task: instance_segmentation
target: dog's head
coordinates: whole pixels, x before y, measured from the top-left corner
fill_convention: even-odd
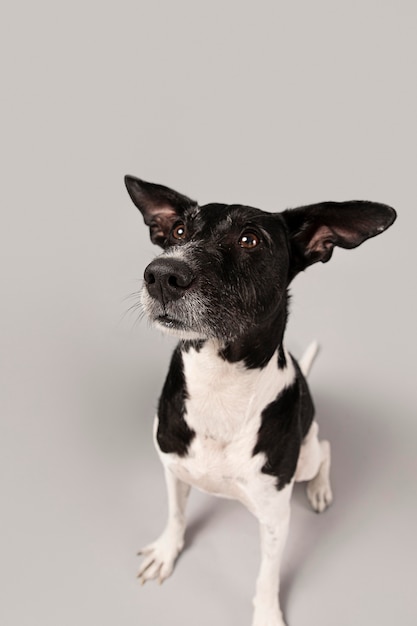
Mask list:
[[[255,208],[241,205],[211,204],[200,206],[195,201],[167,187],[143,181],[127,175],[125,181],[130,197],[141,212],[145,222],[149,227],[152,242],[163,248],[163,253],[150,263],[145,271],[142,300],[149,319],[162,329],[184,338],[195,339],[217,338],[221,341],[230,341],[274,320],[286,306],[287,287],[296,274],[317,261],[326,262],[331,258],[334,247],[355,248],[367,239],[383,232],[395,221],[396,213],[392,208],[385,205],[366,201],[326,202],[272,214]]]

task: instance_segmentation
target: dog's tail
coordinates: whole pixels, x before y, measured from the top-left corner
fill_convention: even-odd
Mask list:
[[[315,339],[308,347],[304,353],[299,361],[299,365],[302,372],[305,377],[307,377],[317,355],[319,350],[319,344]]]

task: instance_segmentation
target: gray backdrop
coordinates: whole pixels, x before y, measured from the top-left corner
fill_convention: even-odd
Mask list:
[[[0,19],[1,73],[1,358],[0,622],[6,626],[143,626],[188,625],[249,626],[259,555],[256,521],[240,505],[195,493],[190,500],[187,546],[173,577],[162,586],[138,587],[136,551],[162,531],[166,510],[162,471],[151,444],[152,418],[173,342],[149,329],[133,307],[143,270],[156,251],[123,187],[125,172],[171,186],[201,201],[244,202],[270,211],[328,199],[369,199],[394,205],[400,216],[391,230],[354,251],[337,251],[329,265],[317,265],[295,280],[286,344],[298,357],[312,338],[318,338],[323,349],[310,378],[323,434],[332,439],[334,506],[321,517],[310,511],[302,487],[295,489],[291,531],[283,569],[282,603],[290,626],[415,625],[416,436],[414,231],[416,227],[416,5],[412,0],[304,1],[135,1],[6,2]]]

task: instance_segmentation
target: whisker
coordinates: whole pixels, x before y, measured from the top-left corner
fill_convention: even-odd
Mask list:
[[[145,315],[145,313],[142,302],[138,297],[139,293],[136,296],[136,301],[124,311],[121,315],[121,321],[125,321],[126,317],[133,313],[140,313],[136,317],[133,327],[135,326],[137,322],[141,320]],[[132,297],[135,294],[131,294]],[[123,299],[126,301],[127,298]]]
[[[138,323],[146,316],[146,314],[142,300],[143,294],[143,286],[144,282],[142,278],[142,280],[134,281],[141,286],[139,289],[128,294],[120,300],[124,303],[134,300],[132,304],[121,314],[120,323],[124,321],[126,317],[133,313],[136,315],[131,328],[131,331],[133,331]]]
[[[145,316],[145,311],[142,309],[139,313],[139,314],[136,319],[133,326],[133,329],[137,327],[136,326],[140,320],[141,321]]]
[[[137,290],[139,291],[133,292],[131,293],[122,298],[122,300],[123,302],[130,299],[135,298],[140,298],[141,294],[141,290]]]

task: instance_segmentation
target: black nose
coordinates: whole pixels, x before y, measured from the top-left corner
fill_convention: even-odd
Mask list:
[[[144,277],[147,288],[150,295],[158,300],[163,304],[176,300],[183,296],[195,279],[195,275],[187,263],[181,260],[167,257],[167,258],[160,257],[151,262],[145,270]]]

